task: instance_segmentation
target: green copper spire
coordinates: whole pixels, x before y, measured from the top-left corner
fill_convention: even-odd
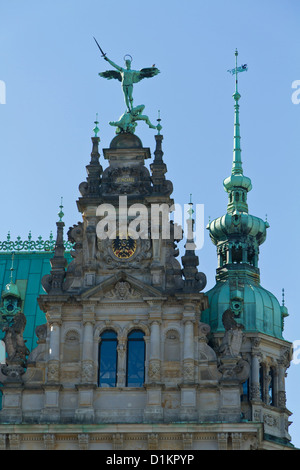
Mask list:
[[[190,194],[190,199],[189,206],[190,206],[187,212],[189,214],[189,218],[192,219],[192,216],[194,212],[193,207],[192,198],[192,194]]]
[[[236,49],[235,54],[235,68],[227,71],[235,76],[235,90],[233,97],[235,102],[234,107],[234,134],[233,157],[231,176],[224,180],[224,188],[229,194],[229,201],[227,209],[228,212],[233,212],[237,210],[241,212],[248,212],[248,208],[246,200],[247,196],[247,192],[251,190],[252,186],[250,178],[244,176],[243,171],[241,155],[241,147],[240,143],[241,139],[239,113],[239,101],[241,97],[240,93],[238,91],[238,73],[248,70],[246,63],[238,68],[237,63],[238,51]]]
[[[238,81],[237,60],[238,52],[236,49],[235,54],[235,92],[233,96],[235,103],[234,108],[235,108],[234,131],[234,141],[233,158],[232,175],[242,175],[243,173],[241,155],[240,139],[241,139],[240,133],[239,112],[239,106],[238,102],[241,96],[238,91]]]
[[[62,210],[63,208],[63,203],[62,205],[63,199],[61,196],[61,205],[59,206],[60,208],[60,210],[58,214],[59,218],[59,222],[62,222],[62,217],[63,219],[64,214]]]
[[[10,282],[13,283],[13,276],[14,266],[13,268],[14,262],[14,253],[12,253],[12,262],[10,270],[11,272],[10,278]]]
[[[99,124],[98,119],[98,113],[96,113],[96,120],[94,121],[95,127],[94,126],[93,130],[96,138],[97,137],[99,136],[97,135],[99,131],[98,124]]]
[[[158,112],[158,120],[157,118],[158,126],[157,124],[156,128],[158,132],[158,135],[160,135],[160,130],[161,132],[162,127],[160,123],[161,122],[160,113],[160,109]]]
[[[19,290],[16,284],[14,283],[13,278],[13,272],[15,271],[14,266],[14,251],[12,254],[12,258],[10,272],[10,282],[7,284],[6,285],[4,290],[2,294],[2,297],[3,299],[7,297],[8,296],[12,296],[20,298],[20,295]]]
[[[235,76],[234,107],[234,137],[233,160],[231,175],[224,180],[224,187],[228,195],[227,210],[225,214],[209,222],[207,226],[211,240],[217,249],[218,264],[216,272],[216,285],[206,293],[209,305],[208,310],[201,312],[201,321],[209,324],[212,333],[224,331],[223,315],[227,308],[231,309],[238,323],[242,324],[246,332],[261,332],[282,339],[283,321],[288,312],[283,302],[281,307],[276,297],[260,285],[259,253],[260,247],[266,239],[266,234],[269,222],[248,213],[247,194],[252,187],[250,178],[244,176],[242,166],[240,140],[239,106],[240,94],[238,90],[238,73],[248,69],[246,65],[238,67],[237,62],[238,51],[235,51],[235,68],[228,72]]]

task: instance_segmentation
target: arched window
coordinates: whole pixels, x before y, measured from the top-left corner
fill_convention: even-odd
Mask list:
[[[145,377],[145,351],[144,332],[140,330],[134,330],[128,335],[127,350],[127,365],[126,382],[126,386],[131,387],[142,387],[144,383]]]
[[[115,387],[117,382],[117,334],[112,330],[106,330],[100,335],[101,341],[99,347],[99,374],[98,385],[101,387]]]

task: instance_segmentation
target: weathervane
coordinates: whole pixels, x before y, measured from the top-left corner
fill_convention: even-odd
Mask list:
[[[134,133],[137,120],[144,120],[150,128],[156,128],[156,126],[152,125],[148,117],[142,114],[142,112],[145,107],[144,105],[133,106],[133,85],[139,82],[145,78],[151,78],[161,72],[153,65],[152,67],[144,68],[139,71],[131,69],[132,57],[128,54],[124,55],[125,67],[122,67],[116,64],[108,58],[106,52],[105,54],[95,38],[94,39],[103,57],[115,70],[110,70],[99,73],[99,76],[108,79],[116,79],[121,82],[125,101],[128,110],[120,117],[118,121],[111,121],[110,125],[117,127],[116,133],[125,132]]]
[[[235,75],[236,81],[236,88],[235,92],[237,93],[238,92],[237,88],[238,82],[238,73],[240,73],[248,70],[248,68],[247,64],[244,64],[238,67],[237,64],[237,60],[238,52],[236,48],[235,55],[235,67],[236,68],[227,70],[227,71],[233,75]]]

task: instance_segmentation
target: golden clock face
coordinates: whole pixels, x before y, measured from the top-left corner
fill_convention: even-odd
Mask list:
[[[135,253],[137,244],[135,240],[128,236],[126,237],[128,238],[121,238],[118,236],[113,240],[112,245],[112,249],[115,256],[120,259],[127,259],[131,257]]]

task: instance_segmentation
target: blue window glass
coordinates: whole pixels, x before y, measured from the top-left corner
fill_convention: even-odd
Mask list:
[[[260,398],[263,402],[264,398],[264,369],[262,365],[261,364],[259,370],[259,374],[260,392]]]
[[[274,406],[274,371],[272,367],[269,372],[269,387],[268,391],[269,395],[269,404],[272,406]]]
[[[244,401],[248,401],[249,399],[249,379],[247,379],[247,381],[242,383],[242,391],[241,400]]]
[[[144,332],[140,330],[134,330],[128,335],[127,352],[127,367],[126,382],[126,386],[131,387],[142,387],[144,383],[145,377],[145,351]]]
[[[115,332],[111,330],[105,330],[101,335],[101,341],[99,347],[99,378],[98,383],[100,387],[115,387],[117,382],[117,336]]]

